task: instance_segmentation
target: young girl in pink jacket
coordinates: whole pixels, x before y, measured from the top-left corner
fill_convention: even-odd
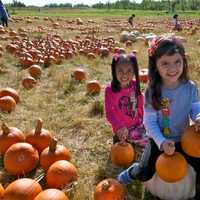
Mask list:
[[[145,130],[143,126],[143,96],[140,89],[139,72],[137,60],[134,54],[126,55],[128,54],[115,54],[113,57],[111,66],[112,74],[112,79],[111,84],[107,85],[105,89],[105,105],[106,117],[112,126],[113,132],[113,143],[120,141],[127,141],[131,143],[136,143],[144,147],[147,141],[147,138],[144,138],[145,134]]]

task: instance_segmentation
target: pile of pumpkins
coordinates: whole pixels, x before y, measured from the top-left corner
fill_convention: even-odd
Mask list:
[[[36,128],[25,134],[22,131],[15,127],[9,127],[3,122],[0,133],[0,153],[3,157],[4,167],[9,174],[19,177],[36,169],[38,162],[45,172],[46,176],[46,181],[49,189],[42,191],[42,187],[40,185],[37,180],[35,180],[28,178],[20,178],[9,184],[5,189],[0,185],[0,195],[2,195],[4,200],[42,200],[46,199],[53,200],[68,200],[67,196],[59,189],[63,189],[65,187],[69,187],[75,181],[77,181],[78,177],[78,172],[75,166],[70,162],[71,158],[71,153],[65,146],[57,144],[57,140],[50,131],[49,131],[41,127],[43,124],[41,119],[38,118]]]

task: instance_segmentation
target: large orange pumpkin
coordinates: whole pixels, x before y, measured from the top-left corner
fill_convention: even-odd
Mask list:
[[[68,200],[67,195],[66,197],[65,193],[60,190],[56,189],[47,189],[43,191],[36,196],[34,200]]]
[[[96,80],[92,80],[88,82],[87,85],[87,92],[90,94],[99,94],[101,89],[100,83]]]
[[[4,195],[4,199],[2,200],[34,200],[34,199],[42,190],[42,189],[39,183],[36,181],[32,179],[26,178],[21,178],[23,179],[19,179],[9,184],[5,190]]]
[[[14,110],[15,110],[16,104],[16,103],[13,97],[9,96],[3,96],[5,97],[1,97],[0,100],[0,109],[3,111],[10,112]]]
[[[190,156],[198,158],[200,158],[200,132],[195,132],[195,128],[194,125],[191,126],[185,129],[183,136],[182,134],[181,142],[182,148],[184,152]]]
[[[118,142],[113,145],[112,144],[111,151],[111,160],[114,165],[121,166],[128,166],[133,163],[133,162],[135,158],[135,151],[131,144],[126,142]]]
[[[96,188],[95,189],[94,196],[94,200],[123,200],[124,198],[124,191],[123,186],[116,180],[111,178],[107,178],[109,179],[106,179],[97,184]]]
[[[36,84],[37,82],[34,77],[30,76],[27,77],[22,79],[22,84],[25,89],[29,90],[33,88]]]
[[[24,142],[25,138],[24,133],[23,135],[22,131],[17,128],[13,127],[9,127],[4,123],[2,123],[1,129],[3,130],[1,131],[0,132],[0,155],[4,155],[7,150],[11,145],[16,143],[19,142]]]
[[[0,98],[5,96],[9,96],[13,97],[16,102],[17,103],[18,103],[20,99],[19,100],[19,95],[17,91],[15,89],[11,88],[7,87],[9,88],[4,88],[0,89]]]
[[[38,119],[37,122],[36,128],[32,130],[28,133],[27,132],[26,138],[26,142],[27,142],[33,145],[38,151],[40,153],[47,147],[48,147],[50,141],[52,137],[52,133],[51,132],[47,130],[42,128],[43,124],[42,119]]]
[[[40,164],[43,169],[47,171],[50,166],[50,165],[59,160],[66,160],[70,161],[71,157],[71,153],[69,151],[65,146],[57,144],[57,141],[54,137],[50,142],[49,147],[45,148],[41,153],[40,158]]]
[[[64,160],[60,160],[53,163],[49,168],[47,172],[46,178],[48,186],[54,188],[63,188],[66,186],[67,186],[78,179],[78,173],[76,168],[73,164],[68,161]]]
[[[188,166],[187,162],[181,153],[177,152],[176,152],[172,155],[168,155],[164,153],[163,153],[157,158],[156,165],[156,171],[160,178],[165,181],[168,182],[176,182],[180,180],[186,176],[188,170]]]
[[[4,156],[4,166],[5,168],[10,174],[15,175],[21,175],[28,172],[32,171],[37,165],[39,160],[39,156],[38,152],[31,144],[25,143],[17,143],[12,145],[11,145],[6,152]]]

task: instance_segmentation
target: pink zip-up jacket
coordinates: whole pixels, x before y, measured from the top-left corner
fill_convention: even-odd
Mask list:
[[[135,94],[136,82],[133,80],[128,88],[123,88],[118,92],[114,93],[111,88],[110,84],[105,87],[105,104],[106,118],[110,123],[112,125],[113,133],[114,135],[118,129],[124,127],[128,128],[129,129],[134,126],[140,126],[143,120],[143,96],[142,94],[137,97],[137,101],[136,102]],[[136,109],[136,105],[137,103],[137,107]]]

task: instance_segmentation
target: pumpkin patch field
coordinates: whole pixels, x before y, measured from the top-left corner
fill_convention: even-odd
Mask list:
[[[137,57],[140,70],[141,85],[144,89],[148,81],[147,68],[148,62],[147,55],[148,41],[153,35],[174,34],[181,38],[186,49],[190,75],[191,79],[197,82],[200,88],[200,22],[198,16],[188,14],[180,16],[183,30],[179,32],[172,30],[170,14],[156,12],[146,15],[137,11],[134,29],[129,26],[127,22],[128,15],[133,11],[124,11],[122,15],[117,10],[115,14],[104,11],[106,14],[91,11],[85,12],[77,10],[62,10],[59,16],[59,10],[51,10],[47,11],[42,10],[16,10],[9,22],[9,27],[0,26],[0,167],[0,184],[1,193],[5,193],[5,199],[52,199],[44,196],[52,193],[60,195],[62,199],[77,200],[89,200],[98,199],[113,200],[113,196],[108,199],[99,196],[95,191],[101,192],[100,186],[107,188],[113,183],[116,188],[116,192],[120,197],[125,195],[127,200],[153,200],[152,196],[144,191],[143,185],[137,181],[122,192],[122,187],[114,180],[123,168],[112,163],[111,159],[112,135],[112,129],[105,119],[104,110],[104,86],[111,81],[111,61],[113,53],[134,53]],[[35,188],[31,197],[24,197],[23,187],[30,189],[29,185],[35,184]],[[136,148],[132,154],[136,160],[140,153]],[[13,195],[13,191],[20,190],[22,194]],[[98,184],[106,178],[105,182]],[[41,195],[41,190],[46,190]],[[40,192],[41,197],[37,196]],[[13,189],[16,184],[17,188]]]

